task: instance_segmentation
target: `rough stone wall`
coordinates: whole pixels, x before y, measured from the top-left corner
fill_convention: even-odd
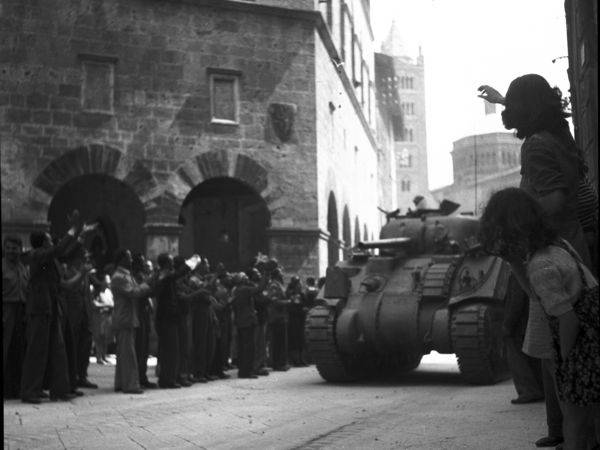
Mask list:
[[[589,169],[589,176],[593,185],[598,186],[598,28],[598,0],[565,0],[565,6],[569,55],[569,68],[570,90],[576,141],[584,153]]]
[[[233,175],[259,189],[271,212],[272,226],[317,227],[314,86],[314,27],[309,21],[183,3],[154,0],[9,1],[3,1],[0,32],[4,43],[0,82],[2,165],[2,222],[44,221],[53,193],[73,176],[91,172],[103,172],[129,183],[144,204],[148,222],[176,222],[180,204],[192,187],[212,176]],[[114,84],[114,110],[112,114],[86,113],[81,106],[82,78],[80,54],[94,54],[116,58]],[[207,67],[240,70],[240,125],[234,126],[210,124]],[[267,141],[268,107],[272,102],[293,103],[297,109],[292,140],[288,143]],[[107,165],[101,161],[116,151],[117,165]],[[55,161],[73,152],[51,171],[43,172]],[[89,162],[93,152],[100,162]],[[266,181],[255,178],[266,173]]]

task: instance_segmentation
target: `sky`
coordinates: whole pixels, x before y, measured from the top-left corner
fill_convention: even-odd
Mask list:
[[[504,94],[512,79],[527,73],[537,73],[545,77],[552,86],[558,86],[566,96],[569,85],[567,73],[568,60],[564,58],[551,62],[555,58],[567,55],[567,43],[564,0],[372,0],[372,19],[377,49],[386,36],[393,19],[401,26],[408,56],[416,56],[420,44],[425,60],[425,74],[429,187],[433,189],[452,183],[452,164],[450,154],[453,142],[463,137],[480,132],[505,131],[499,115],[485,117],[483,100],[477,97],[477,88],[483,84],[491,85]]]

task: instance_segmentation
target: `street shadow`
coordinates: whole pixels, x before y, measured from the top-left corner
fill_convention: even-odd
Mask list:
[[[319,374],[315,366],[314,367],[315,379],[306,384],[315,385],[325,383],[335,386],[353,389],[357,387],[420,387],[424,386],[433,387],[445,387],[452,386],[463,387],[471,385],[463,380],[456,365],[448,364],[423,364],[415,370],[401,374],[390,375],[385,373],[372,375],[368,378],[351,382],[342,382],[338,383],[325,381]]]

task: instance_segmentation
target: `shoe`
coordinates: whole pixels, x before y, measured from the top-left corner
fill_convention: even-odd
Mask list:
[[[38,397],[32,397],[30,398],[23,398],[20,400],[24,403],[34,404],[38,404],[42,403],[42,400]]]
[[[290,368],[290,366],[286,364],[287,365],[283,366],[273,367],[273,370],[276,371],[288,371]]]
[[[250,375],[238,375],[238,378],[243,379],[256,379],[259,377],[256,375],[252,374]]]
[[[77,384],[78,387],[86,388],[97,389],[98,387],[98,385],[94,383],[90,382],[86,377],[86,379],[80,380]]]
[[[79,397],[84,395],[84,392],[83,392],[75,389],[71,391],[71,395],[72,394],[75,396]]]
[[[537,440],[535,443],[536,447],[555,447],[560,444],[564,442],[564,438],[563,437],[553,436],[547,436]]]
[[[143,387],[149,389],[154,389],[158,387],[159,386],[155,383],[149,381],[145,381],[145,382],[139,384]]]
[[[123,390],[123,393],[126,394],[142,394],[145,392],[141,389],[134,389],[132,390]]]
[[[44,399],[48,399],[49,397],[48,393],[47,393],[43,391],[41,391],[38,395],[39,398]]]
[[[177,383],[167,384],[162,384],[162,386],[159,382],[159,387],[163,389],[176,389],[181,388],[181,385]]]
[[[544,400],[544,396],[521,396],[511,400],[511,404],[523,404],[534,403],[539,402]]]
[[[269,375],[269,371],[267,369],[263,368],[256,371],[255,374],[259,376],[267,376]]]
[[[56,396],[50,395],[50,400],[53,401],[69,401],[75,398],[76,396],[77,395],[72,393],[69,393],[65,394]]]

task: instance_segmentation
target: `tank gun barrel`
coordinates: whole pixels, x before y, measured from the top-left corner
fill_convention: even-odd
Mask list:
[[[398,237],[396,238],[392,238],[376,240],[374,241],[360,242],[357,244],[358,248],[363,249],[369,249],[380,248],[378,249],[387,248],[395,248],[402,247],[407,245],[411,242],[411,238],[407,237]]]

